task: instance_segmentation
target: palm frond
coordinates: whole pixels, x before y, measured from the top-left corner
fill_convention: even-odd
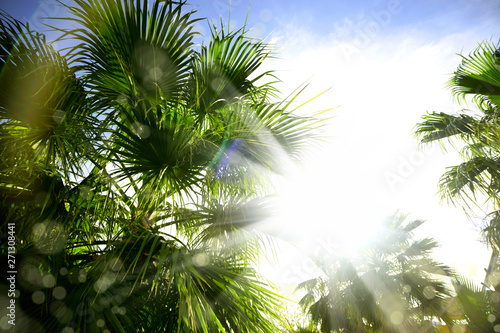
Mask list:
[[[203,122],[207,115],[211,118],[216,117],[217,110],[227,104],[233,102],[235,98],[249,97],[253,100],[260,100],[264,97],[273,97],[274,89],[270,83],[258,84],[258,80],[267,77],[274,77],[271,72],[266,72],[256,75],[251,75],[256,73],[263,61],[270,55],[264,42],[252,40],[245,36],[244,28],[231,32],[226,33],[223,26],[220,30],[214,24],[211,28],[211,38],[208,45],[202,45],[200,51],[196,53],[192,63],[192,75],[190,85],[190,103],[197,114],[199,122]]]
[[[455,115],[450,115],[440,112],[442,113],[432,112],[434,113],[429,113],[423,116],[424,121],[416,125],[415,136],[419,138],[421,143],[426,143],[452,137],[458,135],[465,136],[477,134],[477,128],[479,124],[477,119],[471,116],[463,114]]]
[[[201,172],[213,156],[209,151],[217,147],[205,141],[192,129],[186,116],[174,109],[164,109],[160,106],[152,110],[145,101],[146,110],[142,110],[140,104],[132,110],[122,109],[123,121],[115,120],[114,125],[120,130],[113,133],[114,139],[113,143],[114,147],[109,149],[116,157],[115,162],[123,163],[123,167],[113,172],[120,179],[134,177],[145,185],[151,186],[153,191],[165,191],[170,195],[189,189],[201,180],[202,176]]]
[[[450,197],[451,198],[465,198],[469,197],[474,198],[476,192],[488,193],[489,184],[491,184],[491,178],[497,177],[497,161],[495,160],[484,157],[475,157],[457,166],[448,167],[448,169],[443,175],[440,180],[440,187],[442,195],[442,198]]]
[[[430,328],[430,324],[425,321],[430,317],[437,317],[453,324],[446,311],[446,300],[450,298],[450,292],[442,281],[435,279],[434,275],[450,276],[452,272],[449,268],[436,262],[430,258],[430,253],[437,245],[434,240],[427,238],[414,240],[413,230],[422,224],[421,220],[407,222],[404,214],[397,213],[385,221],[383,230],[373,237],[378,240],[367,243],[357,261],[343,258],[329,258],[330,267],[322,267],[326,276],[303,282],[298,287],[306,292],[300,303],[310,316],[312,323],[326,332],[341,331],[414,331],[421,327]],[[396,321],[391,316],[396,310],[403,317]]]
[[[315,119],[294,114],[290,106],[299,93],[282,103],[269,103],[270,97],[276,97],[272,72],[260,73],[261,64],[270,54],[264,42],[248,38],[245,29],[229,32],[211,27],[212,42],[197,48],[193,46],[195,11],[186,11],[185,1],[76,0],[73,5],[64,4],[71,27],[58,30],[75,46],[59,52],[45,41],[45,37],[4,13],[0,14],[0,219],[16,225],[19,267],[20,312],[32,330],[59,332],[70,326],[76,331],[151,332],[276,332],[283,321],[279,314],[282,299],[252,266],[273,241],[259,226],[273,211],[269,182],[271,175],[281,172],[281,163],[298,161],[317,125]],[[6,244],[1,244],[2,258],[8,253]],[[342,278],[346,280],[356,272],[351,269]],[[7,223],[2,223],[2,233],[6,233]]]
[[[467,322],[468,329],[472,332],[483,332],[490,331],[496,322],[488,317],[492,312],[496,314],[497,312],[490,305],[491,300],[487,291],[477,286],[470,280],[462,276],[456,275],[452,281],[454,287],[456,292],[456,299],[458,300],[459,310],[461,315]]]
[[[496,51],[499,47],[487,42],[482,42],[477,49],[472,52],[467,56],[462,56],[462,63],[458,68],[450,82],[450,87],[454,95],[458,97],[462,97],[470,93],[475,96],[479,95],[494,103],[498,106],[500,101],[500,78],[499,63]]]
[[[178,100],[181,96],[189,75],[188,66],[190,60],[195,33],[192,28],[197,20],[191,17],[193,12],[184,12],[182,5],[176,5],[172,2],[156,1],[150,7],[147,0],[142,2],[130,0],[122,1],[91,1],[75,0],[78,7],[66,6],[75,17],[69,20],[79,23],[81,27],[69,32],[70,37],[82,42],[76,46],[81,52],[79,59],[86,67],[89,73],[90,83],[94,90],[112,100],[118,99],[121,95],[134,96],[139,92],[152,101],[157,101],[163,98],[169,100]]]
[[[0,129],[1,138],[21,151],[34,150],[37,158],[44,163],[46,168],[51,164],[58,165],[69,173],[78,172],[81,161],[78,156],[81,151],[80,142],[95,139],[100,135],[95,131],[93,117],[89,114],[82,81],[75,77],[75,70],[67,60],[46,41],[44,36],[31,30],[27,24],[23,24],[4,13],[0,16],[0,32],[2,45],[0,92],[0,117],[2,121]]]

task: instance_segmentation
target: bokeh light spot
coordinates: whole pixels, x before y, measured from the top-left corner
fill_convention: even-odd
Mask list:
[[[390,321],[395,325],[399,325],[403,322],[404,318],[403,314],[399,311],[395,311],[391,313],[390,317]]]
[[[53,289],[53,295],[55,299],[61,300],[65,298],[67,293],[65,288],[61,286],[58,286]]]
[[[7,331],[7,330],[12,328],[14,326],[7,322],[11,319],[5,315],[6,316],[1,317],[0,320],[0,329]]]
[[[86,279],[87,271],[85,269],[81,269],[79,272],[78,282],[83,283],[87,280]]]
[[[25,281],[29,282],[31,284],[39,286],[43,286],[41,272],[33,265],[29,264],[25,264],[21,266],[21,275]]]
[[[122,267],[123,266],[123,262],[117,257],[112,259],[109,262],[109,266],[111,270],[115,272],[119,271]]]
[[[271,10],[267,9],[262,9],[259,14],[259,18],[264,22],[268,22],[272,19],[273,15]]]
[[[500,293],[496,291],[490,294],[492,295],[490,296],[492,301],[496,303],[499,303],[500,301]]]
[[[94,285],[94,288],[96,292],[101,293],[105,292],[115,281],[116,279],[116,274],[115,274],[111,272],[106,272],[105,274],[98,279]]]
[[[64,228],[61,224],[54,221],[47,221],[35,224],[32,230],[35,246],[41,253],[46,254],[55,254],[63,250],[63,249],[66,244],[67,234]]]
[[[207,265],[209,263],[209,259],[208,255],[203,253],[199,253],[199,254],[194,255],[192,261],[193,259],[193,264],[196,266],[202,267]]]
[[[426,299],[431,299],[435,297],[436,295],[436,291],[434,287],[432,286],[425,286],[423,290],[424,297],[428,298]]]
[[[258,21],[248,32],[248,37],[253,38],[262,38],[262,37],[266,32],[266,27],[263,23],[259,22]]]
[[[120,294],[117,294],[113,297],[116,302],[117,303],[121,303],[125,300],[124,299]]]
[[[41,291],[34,291],[32,295],[32,301],[36,304],[42,304],[45,300],[45,293],[44,293]]]
[[[101,298],[100,300],[100,304],[106,307],[109,306],[109,301],[105,298]]]
[[[134,122],[132,125],[132,131],[142,139],[145,139],[149,137],[151,132],[150,128],[146,125],[139,122]]]
[[[63,121],[65,117],[65,112],[61,110],[56,110],[55,112],[54,110],[53,117],[52,115],[54,121],[59,124],[61,124]]]
[[[56,282],[56,281],[55,277],[50,274],[46,274],[48,275],[43,276],[42,280],[43,286],[47,288],[51,288],[55,286]]]
[[[51,303],[50,308],[50,312],[57,318],[59,322],[64,323],[70,322],[72,315],[73,317],[73,313],[63,302],[59,301],[55,301]]]

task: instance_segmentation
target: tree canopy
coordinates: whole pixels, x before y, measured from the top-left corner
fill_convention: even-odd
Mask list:
[[[423,116],[423,121],[417,125],[415,133],[422,144],[447,140],[459,150],[464,161],[459,165],[449,167],[440,179],[439,188],[442,198],[446,198],[455,204],[463,206],[470,212],[474,206],[486,211],[483,225],[481,227],[484,239],[493,250],[490,266],[487,271],[485,283],[482,287],[476,287],[472,282],[461,276],[454,276],[453,283],[459,310],[462,316],[462,322],[467,323],[467,330],[473,332],[496,331],[500,329],[498,322],[500,317],[498,292],[500,288],[498,257],[500,246],[500,197],[498,192],[500,181],[500,135],[499,113],[500,109],[500,43],[483,42],[470,54],[462,57],[462,61],[449,82],[449,87],[461,105],[472,105],[473,109],[464,109],[454,115],[441,112],[432,112]]]
[[[283,162],[298,161],[313,132],[315,119],[294,113],[290,103],[297,95],[277,101],[274,73],[262,71],[260,66],[271,53],[264,42],[247,37],[245,28],[229,31],[222,26],[212,25],[207,43],[194,45],[194,24],[201,19],[182,2],[164,1],[76,0],[73,5],[65,5],[69,15],[58,19],[70,20],[70,28],[60,30],[64,42],[72,44],[67,50],[58,50],[40,33],[2,11],[0,23],[1,65],[0,94],[0,194],[2,233],[15,228],[18,300],[17,328],[58,332],[66,330],[100,332],[276,332],[281,299],[252,267],[269,239],[253,226],[270,213],[270,183],[272,175],[282,173]],[[9,251],[6,244],[2,244],[2,254],[6,261]],[[2,322],[2,329],[10,328],[9,324]]]
[[[452,325],[454,319],[446,312],[449,303],[450,293],[440,276],[449,276],[452,270],[431,258],[431,252],[438,244],[431,238],[415,239],[413,234],[415,229],[424,222],[419,220],[406,222],[405,215],[397,214],[385,221],[381,230],[361,247],[357,255],[348,257],[336,255],[316,258],[322,273],[319,277],[301,283],[298,288],[305,292],[300,302],[311,318],[311,328],[318,327],[321,332],[407,332],[428,331],[433,325],[432,320],[438,318]]]
[[[16,327],[0,311],[0,330],[55,332],[199,332],[415,332],[436,330],[436,320],[452,328],[467,323],[469,331],[480,332],[499,328],[500,274],[492,275],[491,285],[480,289],[430,256],[438,244],[431,238],[415,238],[414,232],[423,222],[398,213],[385,221],[383,229],[361,248],[357,256],[348,258],[337,254],[312,258],[322,274],[297,286],[304,295],[299,302],[310,320],[309,328],[294,328],[304,321],[284,318],[284,297],[256,271],[256,264],[275,243],[258,225],[274,214],[273,180],[283,175],[288,163],[300,163],[312,142],[319,137],[317,113],[306,116],[294,106],[303,88],[283,98],[277,89],[278,77],[261,65],[273,55],[265,41],[249,37],[246,27],[232,30],[222,24],[207,22],[209,32],[201,44],[195,44],[196,26],[205,20],[184,1],[144,0],[77,0],[65,5],[66,16],[51,18],[69,23],[59,31],[60,50],[42,33],[0,10],[0,210],[1,232],[9,240],[0,245],[2,262],[12,265],[2,272],[0,303],[16,302]],[[463,60],[450,81],[450,89],[461,103],[472,103],[475,108],[452,115],[440,112],[427,113],[414,132],[422,144],[458,138],[464,162],[447,170],[439,185],[442,196],[458,204],[475,203],[480,192],[494,207],[483,228],[486,240],[496,251],[500,250],[500,130],[498,119],[500,100],[500,44],[485,42]],[[452,282],[453,290],[444,283],[445,278]],[[14,273],[15,293],[10,281]]]
[[[500,181],[499,165],[500,129],[499,123],[500,83],[500,47],[490,42],[483,42],[472,52],[466,56],[462,56],[462,62],[453,75],[449,83],[450,89],[459,102],[474,106],[473,110],[465,109],[456,114],[448,114],[441,112],[431,112],[424,116],[422,122],[417,125],[415,132],[421,143],[439,142],[448,139],[456,139],[455,146],[459,148],[464,161],[460,165],[449,167],[440,180],[439,187],[442,197],[457,203],[480,206],[485,198],[491,205],[494,210],[489,216],[483,229],[485,238],[491,246],[498,250],[500,242],[498,210],[499,206],[498,185]]]

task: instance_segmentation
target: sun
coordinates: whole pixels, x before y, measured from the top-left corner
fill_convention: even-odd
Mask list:
[[[277,208],[278,212],[274,217],[264,221],[259,227],[265,232],[274,236],[278,241],[277,260],[265,267],[266,272],[271,272],[272,279],[281,284],[296,284],[318,276],[318,268],[314,261],[320,258],[339,256],[350,258],[355,258],[364,244],[376,234],[382,221],[389,215],[379,203],[372,200],[365,201],[363,194],[357,191],[350,180],[335,176],[331,171],[325,170],[324,164],[313,163],[302,168],[296,168],[284,179],[278,192]]]
[[[310,249],[317,254],[318,250],[313,248],[320,243],[329,242],[340,251],[347,254],[362,245],[377,229],[381,213],[379,207],[363,201],[361,194],[353,193],[349,186],[324,178],[332,176],[315,169],[313,170],[304,170],[300,176],[294,178],[280,196],[281,212],[276,222],[279,225],[283,225],[282,231],[284,238],[289,237],[291,241]]]

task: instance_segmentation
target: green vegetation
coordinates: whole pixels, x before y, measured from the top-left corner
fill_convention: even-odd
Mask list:
[[[3,13],[0,26],[2,79],[0,83],[1,197],[2,233],[14,227],[17,240],[17,329],[94,332],[277,332],[281,299],[252,267],[269,240],[253,227],[269,212],[270,176],[281,171],[283,155],[295,162],[312,134],[314,119],[292,114],[289,101],[271,102],[276,93],[273,73],[257,71],[270,52],[263,42],[246,38],[245,30],[227,31],[223,27],[211,26],[210,42],[194,46],[194,25],[199,19],[182,4],[158,1],[149,6],[147,1],[75,0],[76,5],[67,7],[72,28],[61,32],[72,47],[64,51],[55,50],[42,35]],[[8,247],[2,244],[2,262],[7,262]],[[10,327],[4,320],[2,329]]]
[[[395,216],[393,220],[387,220],[385,233],[375,236],[375,241],[364,246],[357,258],[329,257],[315,258],[322,273],[320,277],[301,283],[298,288],[306,292],[300,302],[310,319],[309,330],[325,332],[419,332],[438,331],[438,326],[454,332],[487,332],[500,331],[500,272],[497,261],[493,261],[493,271],[489,272],[487,285],[479,287],[446,267],[433,261],[429,256],[436,243],[431,239],[413,240],[412,231],[422,222],[416,221],[404,225],[402,216]],[[423,122],[417,125],[415,133],[422,144],[450,139],[452,147],[458,147],[465,161],[457,166],[450,167],[439,182],[440,196],[473,211],[472,206],[483,207],[485,198],[495,210],[486,217],[482,231],[487,244],[497,253],[500,249],[500,198],[499,194],[500,174],[500,123],[499,119],[500,91],[500,46],[484,42],[468,56],[463,56],[463,60],[450,81],[449,86],[459,102],[475,105],[475,110],[463,110],[457,115],[435,112],[423,116]],[[452,282],[449,287],[442,282],[447,280]],[[295,331],[308,331],[302,328]]]
[[[460,113],[453,115],[435,112],[423,116],[423,122],[418,124],[415,133],[421,139],[421,143],[439,142],[448,139],[454,147],[458,147],[464,162],[457,166],[450,167],[442,177],[439,184],[440,194],[445,198],[472,211],[474,206],[483,207],[485,200],[493,210],[485,217],[482,232],[485,240],[496,254],[500,249],[500,197],[498,192],[500,181],[500,64],[500,46],[484,41],[477,49],[467,56],[462,56],[463,60],[450,81],[449,86],[459,103],[472,104],[475,108],[471,110],[464,109]],[[487,277],[488,283],[480,289],[462,277],[454,277],[453,284],[461,313],[469,331],[478,332],[497,331],[499,327],[500,312],[499,303],[500,280],[498,278],[498,262],[494,261],[492,269]],[[497,256],[491,256],[496,261]]]
[[[406,223],[404,215],[396,215],[385,221],[382,229],[360,249],[358,255],[347,257],[321,257],[316,259],[323,275],[317,278],[301,283],[299,287],[307,292],[300,302],[308,312],[312,321],[311,326],[318,327],[321,332],[403,332],[426,331],[432,327],[432,319],[439,318],[448,323],[453,324],[451,316],[446,312],[449,301],[449,293],[442,280],[436,279],[437,275],[448,276],[452,273],[449,268],[436,262],[430,257],[430,253],[437,245],[434,240],[427,238],[415,240],[413,236],[413,230],[424,222],[417,220]]]
[[[442,197],[458,204],[473,205],[481,206],[484,198],[490,203],[494,210],[489,216],[483,230],[485,238],[490,246],[497,250],[500,249],[500,221],[499,216],[500,198],[498,191],[500,180],[499,166],[500,148],[500,121],[499,116],[500,94],[500,48],[488,42],[484,42],[468,56],[463,56],[463,60],[450,81],[449,86],[459,102],[472,104],[475,108],[471,110],[464,109],[460,113],[453,115],[435,112],[423,116],[424,122],[417,124],[416,135],[421,139],[421,143],[427,143],[449,139],[455,139],[455,146],[459,148],[464,161],[461,165],[451,167],[441,178],[439,186]]]
[[[280,100],[275,73],[263,71],[261,65],[272,54],[263,41],[249,38],[245,27],[234,31],[211,23],[206,43],[194,45],[195,27],[201,19],[182,2],[167,1],[77,0],[66,8],[69,28],[59,30],[65,50],[56,50],[44,35],[1,11],[0,16],[0,214],[2,235],[15,235],[15,242],[1,243],[1,262],[14,264],[9,269],[16,272],[16,298],[9,296],[10,282],[0,284],[0,331],[13,328],[4,314],[7,302],[16,301],[16,331],[77,332],[422,332],[439,331],[438,326],[456,332],[500,332],[500,272],[491,272],[488,285],[480,288],[430,257],[437,244],[432,238],[415,239],[414,231],[424,222],[398,214],[386,219],[382,229],[352,257],[331,254],[312,258],[321,275],[300,284],[302,313],[286,314],[286,299],[258,274],[255,266],[273,245],[273,239],[256,226],[273,213],[273,177],[283,174],[284,163],[298,163],[317,134],[317,118],[296,114],[292,104],[300,92]],[[449,84],[455,97],[476,107],[454,115],[436,112],[425,115],[415,131],[422,144],[455,138],[465,162],[449,169],[438,184],[443,197],[461,206],[481,205],[480,199],[486,198],[493,208],[483,228],[484,238],[495,251],[500,251],[500,47],[485,42],[463,60]],[[2,270],[2,281],[8,281],[9,270]]]

